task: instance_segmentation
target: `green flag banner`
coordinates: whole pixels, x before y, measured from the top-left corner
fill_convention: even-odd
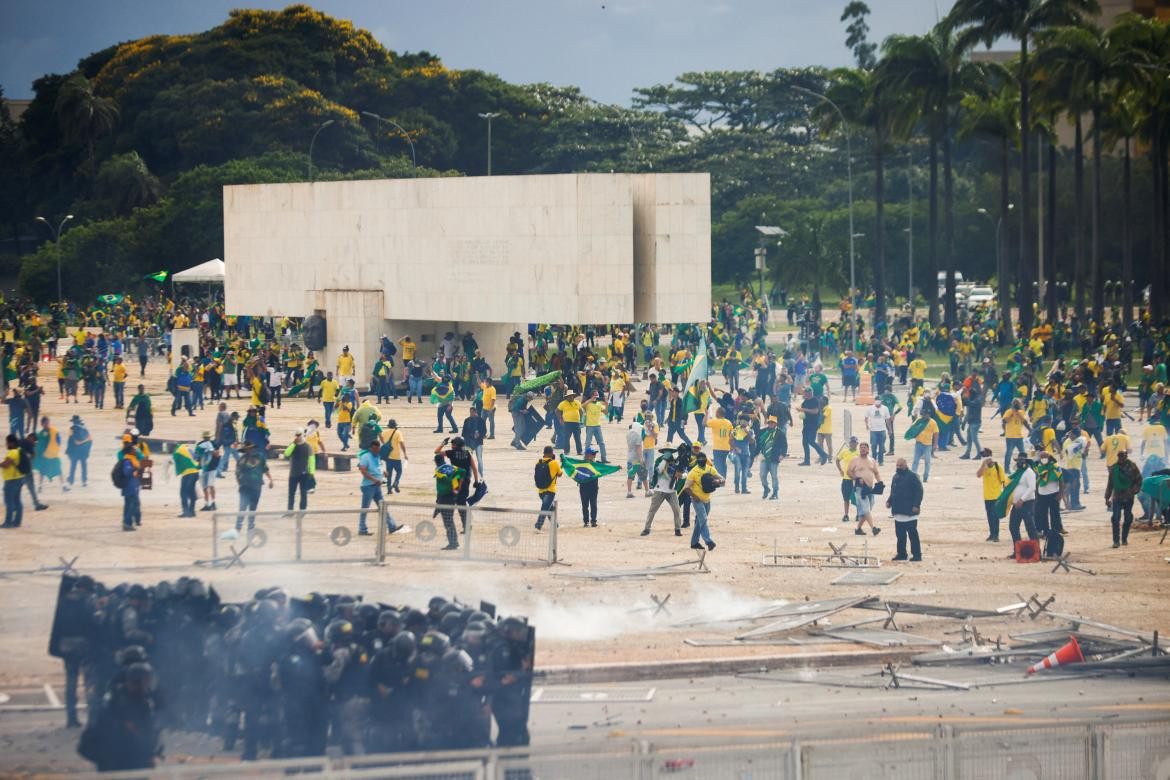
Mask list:
[[[556,370],[531,379],[517,386],[512,393],[525,393],[540,389],[560,378],[561,374],[561,370]]]
[[[103,304],[111,305],[115,305],[120,303],[124,300],[124,296],[120,294],[106,294],[97,296],[97,301]]]
[[[701,341],[689,373],[682,395],[682,403],[684,412],[689,414],[699,410],[701,405],[701,393],[697,385],[698,381],[708,379],[708,371],[707,345],[705,338]]]
[[[580,483],[591,481],[610,474],[620,471],[621,467],[617,465],[603,463],[572,458],[562,455],[560,459],[564,473],[573,480]]]
[[[151,280],[159,282],[165,282],[170,274],[164,270],[145,275],[143,278],[147,280]]]
[[[920,417],[908,427],[904,434],[904,440],[910,440],[916,438],[921,431],[926,428],[932,418],[924,415]]]
[[[1026,469],[1020,469],[1012,476],[996,501],[994,507],[994,512],[998,518],[1002,518],[1007,517],[1010,511],[1010,499]]]

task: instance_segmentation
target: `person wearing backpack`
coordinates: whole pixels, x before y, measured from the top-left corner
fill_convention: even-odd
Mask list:
[[[540,509],[542,513],[552,511],[555,505],[557,477],[562,473],[560,465],[555,458],[554,447],[545,445],[541,459],[535,464],[534,479],[540,501]],[[536,531],[540,531],[546,516],[541,514],[535,524]]]
[[[447,462],[446,456],[438,451],[434,456],[435,470],[434,474],[436,489],[436,508],[435,513],[441,516],[448,543],[444,550],[457,550],[459,546],[453,518],[455,505],[467,479],[467,470]]]
[[[123,499],[122,531],[133,532],[141,523],[140,491],[141,487],[139,458],[131,436],[123,436],[123,446],[112,473],[112,482],[121,492]]]
[[[675,535],[681,537],[681,509],[676,489],[678,474],[675,449],[664,448],[653,466],[653,472],[649,477],[649,486],[652,492],[651,503],[641,535],[647,537],[650,533],[653,519],[663,501],[670,506],[673,514]]]
[[[3,477],[4,485],[5,520],[1,528],[17,528],[21,526],[23,511],[21,496],[24,475],[20,473],[19,464],[21,455],[20,440],[15,434],[9,434],[6,439],[7,449],[4,460],[0,462],[0,473]]]
[[[699,452],[695,457],[695,464],[688,474],[683,489],[689,493],[695,513],[695,520],[691,538],[691,548],[698,550],[704,549],[699,539],[704,540],[708,551],[714,551],[716,544],[709,533],[708,518],[711,494],[724,483],[717,471],[708,463],[706,453]]]

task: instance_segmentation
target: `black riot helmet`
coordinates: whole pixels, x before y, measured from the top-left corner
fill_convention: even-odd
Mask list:
[[[439,631],[432,630],[425,633],[423,637],[418,641],[418,652],[425,662],[432,663],[436,662],[440,659],[450,646],[450,641],[447,635]]]
[[[392,657],[397,661],[403,663],[407,662],[415,655],[416,645],[415,635],[408,631],[401,631],[391,641],[390,645]]]
[[[380,613],[377,620],[377,628],[383,633],[389,635],[397,634],[401,629],[402,625],[402,621],[397,611],[391,610],[385,610]]]
[[[327,626],[324,633],[324,638],[326,642],[332,644],[348,642],[352,640],[354,635],[354,627],[352,623],[347,620],[341,619],[336,619]]]
[[[296,618],[287,625],[284,630],[284,636],[292,645],[299,645],[310,648],[317,644],[318,640],[315,629],[311,621],[306,618]]]

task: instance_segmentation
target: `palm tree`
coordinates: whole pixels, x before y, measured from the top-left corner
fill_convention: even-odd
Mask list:
[[[1005,67],[990,63],[983,68],[986,76],[980,88],[969,93],[963,99],[965,113],[959,134],[960,138],[976,135],[985,136],[997,143],[1000,149],[1000,201],[997,227],[1007,225],[1011,206],[1010,197],[1010,168],[1012,148],[1019,139],[1019,106],[1015,83]],[[997,297],[1003,329],[1001,334],[1005,339],[1011,334],[1011,282],[1013,275],[1006,241],[1000,238],[997,231],[997,273],[999,293]]]
[[[945,24],[958,31],[958,44],[965,49],[980,43],[989,47],[997,39],[1008,37],[1018,41],[1020,56],[1017,64],[1020,93],[1020,196],[1021,203],[1020,278],[1017,294],[1021,330],[1026,334],[1031,329],[1033,320],[1033,302],[1032,279],[1033,260],[1029,229],[1031,218],[1029,151],[1030,109],[1030,70],[1029,55],[1031,38],[1038,31],[1058,26],[1077,24],[1087,15],[1099,13],[1100,9],[1096,0],[957,0],[947,17]]]
[[[1170,174],[1167,170],[1167,151],[1170,141],[1170,81],[1166,75],[1170,70],[1170,25],[1157,20],[1147,20],[1132,13],[1122,17],[1110,32],[1130,50],[1134,60],[1133,76],[1135,87],[1131,92],[1141,137],[1148,147],[1152,177],[1153,215],[1151,229],[1150,315],[1152,323],[1159,323],[1165,314],[1165,296],[1167,292],[1167,254],[1170,250],[1170,215],[1167,210],[1170,193]]]
[[[1091,229],[1090,284],[1092,291],[1092,318],[1102,324],[1104,313],[1104,294],[1101,263],[1101,168],[1102,138],[1101,125],[1106,88],[1117,81],[1131,78],[1134,67],[1134,54],[1126,44],[1126,34],[1105,33],[1095,26],[1076,26],[1051,29],[1038,36],[1037,66],[1059,71],[1065,69],[1073,71],[1069,80],[1082,89],[1092,118],[1093,178],[1091,213]]]
[[[94,91],[92,83],[79,72],[67,80],[61,87],[56,100],[55,110],[65,135],[75,141],[87,145],[88,175],[94,177],[97,171],[95,146],[98,139],[112,131],[119,119],[119,109],[112,99],[98,96]]]
[[[1074,217],[1068,229],[1072,232],[1074,257],[1071,279],[1073,287],[1073,309],[1078,317],[1085,312],[1087,276],[1085,272],[1085,240],[1084,135],[1083,118],[1090,110],[1090,97],[1082,69],[1078,68],[1076,62],[1047,49],[1040,49],[1036,56],[1035,85],[1034,95],[1038,113],[1045,115],[1050,128],[1055,128],[1064,114],[1071,119],[1074,129],[1073,156],[1074,180]],[[1053,133],[1049,132],[1050,158]],[[1054,212],[1055,203],[1051,203],[1050,214]]]
[[[959,48],[952,32],[941,24],[934,29],[923,36],[891,36],[883,42],[883,58],[878,71],[879,78],[890,91],[908,96],[910,113],[900,119],[907,129],[921,119],[925,124],[930,138],[932,167],[930,199],[932,218],[930,230],[931,265],[937,277],[936,233],[937,217],[934,207],[937,197],[937,151],[941,145],[944,170],[944,216],[946,272],[945,323],[949,329],[957,325],[954,228],[953,138],[963,95],[979,83],[983,75],[981,68],[965,58],[965,51]]]
[[[98,196],[107,199],[118,213],[127,214],[134,209],[155,204],[162,196],[162,187],[160,181],[148,168],[145,161],[134,151],[109,158],[100,166],[95,183],[95,191]]]
[[[874,185],[875,219],[874,232],[876,255],[872,267],[875,299],[874,310],[874,323],[884,321],[886,313],[885,248],[885,158],[895,133],[900,112],[895,95],[878,79],[874,71],[855,69],[840,69],[834,72],[827,94],[831,103],[818,105],[814,110],[814,116],[830,130],[836,128],[842,120],[869,131],[871,148],[874,160]]]
[[[1123,159],[1122,260],[1121,278],[1123,282],[1123,321],[1127,326],[1131,323],[1134,303],[1133,242],[1133,231],[1131,222],[1132,192],[1131,149],[1133,139],[1140,133],[1144,117],[1140,114],[1138,93],[1141,83],[1135,80],[1116,84],[1106,98],[1107,111],[1103,114],[1101,130],[1103,143],[1111,150],[1120,142],[1123,148]]]

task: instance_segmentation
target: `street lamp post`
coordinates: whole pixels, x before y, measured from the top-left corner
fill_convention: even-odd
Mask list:
[[[908,302],[910,309],[911,322],[913,322],[915,315],[913,284],[913,204],[913,152],[908,152],[907,184],[908,188],[908,226],[905,230],[908,238]]]
[[[848,123],[840,107],[827,96],[799,86],[793,86],[794,89],[826,102],[837,112],[841,119],[846,138],[847,152],[847,170],[848,186],[850,270],[850,291],[851,305],[855,281],[854,221],[852,169],[851,136]],[[850,349],[854,347],[856,343],[855,333],[856,313],[851,306],[850,317]]]
[[[335,120],[330,119],[321,124],[314,133],[311,139],[308,155],[308,178],[311,183],[313,180],[313,169],[312,158],[314,145],[318,135],[327,127],[334,124]]]
[[[761,245],[755,251],[755,265],[758,272],[760,297],[764,302],[767,308],[770,309],[770,302],[764,291],[764,274],[766,270],[766,248],[763,244],[770,238],[775,238],[777,246],[780,246],[782,238],[787,236],[788,232],[778,226],[756,225],[755,229],[761,234]]]
[[[994,220],[995,224],[995,235],[996,267],[999,280],[1000,294],[1004,293],[1006,270],[1003,266],[1001,254],[1002,245],[1001,238],[1001,230],[1003,222],[1003,217],[1002,215]],[[992,220],[990,212],[986,208],[980,207],[976,209],[977,213],[981,214]],[[1008,211],[1014,210],[1014,203],[1009,203],[1007,207]]]
[[[479,117],[487,120],[487,175],[492,176],[492,120],[502,114],[499,112],[478,113]]]
[[[412,156],[412,166],[417,169],[417,160],[414,146],[407,131],[400,125],[393,120],[368,111],[361,111],[362,115],[390,124],[401,132],[404,138],[407,142],[410,148]]]
[[[55,228],[48,220],[40,216],[34,219],[47,225],[53,234],[54,244],[54,250],[56,257],[58,303],[60,306],[63,302],[63,291],[62,282],[61,259],[59,244],[61,234],[66,223],[74,219],[73,215],[70,214],[65,216]]]

